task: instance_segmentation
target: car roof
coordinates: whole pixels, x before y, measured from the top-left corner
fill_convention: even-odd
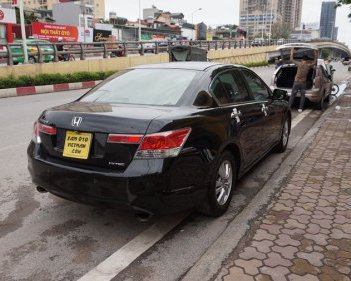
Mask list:
[[[133,67],[133,69],[184,69],[191,70],[204,71],[210,68],[216,68],[228,66],[238,67],[238,65],[209,62],[199,62],[190,61],[186,62],[174,62],[155,64],[142,65]]]
[[[312,44],[308,43],[287,43],[289,44],[285,44],[280,46],[275,49],[278,50],[285,49],[298,48],[305,48],[309,49],[318,50],[318,47]]]

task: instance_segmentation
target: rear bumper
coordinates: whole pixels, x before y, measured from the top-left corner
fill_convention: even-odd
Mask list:
[[[311,102],[319,102],[321,99],[321,92],[319,88],[311,88],[313,89],[306,90],[305,97],[307,99]],[[280,88],[273,86],[270,87],[272,91],[275,89],[281,89],[287,91],[287,96],[290,97],[291,95],[292,88]],[[299,91],[296,96],[296,97],[300,97]]]
[[[124,173],[108,171],[104,172],[77,168],[48,161],[40,157],[39,146],[31,142],[28,151],[28,168],[34,183],[55,195],[75,202],[106,207],[140,210],[150,213],[171,213],[192,208],[200,204],[204,200],[210,176],[209,164],[203,163],[199,166],[200,157],[196,159],[192,156],[169,162],[159,159],[152,163],[145,160],[140,160],[130,165]]]

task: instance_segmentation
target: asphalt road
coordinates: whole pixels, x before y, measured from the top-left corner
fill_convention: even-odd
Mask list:
[[[2,99],[0,101],[0,196],[0,280],[10,281],[15,280],[77,280],[118,250],[135,254],[140,250],[133,241],[139,241],[142,234],[146,233],[143,237],[151,238],[156,237],[155,225],[171,224],[174,218],[174,229],[152,247],[146,251],[113,280],[178,280],[182,278],[236,218],[273,175],[278,180],[284,180],[284,175],[275,174],[284,161],[298,149],[301,140],[323,113],[309,109],[301,115],[293,114],[295,124],[287,152],[283,154],[271,154],[262,161],[238,183],[229,211],[222,218],[215,219],[204,217],[195,212],[164,218],[158,217],[147,223],[139,223],[132,214],[81,205],[61,199],[49,194],[41,194],[35,191],[35,186],[31,183],[27,169],[26,149],[32,134],[32,126],[34,121],[45,108],[71,101],[83,94],[84,90],[50,94]],[[336,65],[335,81],[342,82],[350,75],[342,65]],[[255,68],[256,72],[267,81],[269,81],[274,68]],[[184,215],[186,218],[180,223],[175,222]],[[223,248],[218,250],[228,251],[223,244]],[[88,278],[84,280],[100,280]]]

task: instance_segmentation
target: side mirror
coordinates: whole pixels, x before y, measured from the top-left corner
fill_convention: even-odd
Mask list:
[[[287,99],[287,91],[280,89],[274,89],[273,91],[272,98],[275,100],[283,100]]]

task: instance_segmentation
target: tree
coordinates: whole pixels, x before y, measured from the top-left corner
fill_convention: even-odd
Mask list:
[[[33,22],[37,22],[38,20],[38,19],[35,15],[34,11],[24,11],[24,14],[25,24],[31,24]],[[17,23],[20,23],[20,15],[19,8],[16,7],[15,9],[16,13],[16,17]]]
[[[277,22],[273,24],[271,30],[272,34],[271,38],[280,39],[278,38],[283,38],[287,39],[289,36],[291,31],[289,23],[281,22]]]
[[[321,58],[323,58],[324,60],[328,60],[326,59],[330,58],[332,52],[331,49],[327,48],[323,48],[320,53],[322,54],[320,54]]]
[[[343,5],[351,5],[351,0],[337,0],[336,4],[336,8],[339,7],[341,7]],[[351,11],[348,15],[349,18],[351,18]],[[351,10],[351,7],[350,8]]]

